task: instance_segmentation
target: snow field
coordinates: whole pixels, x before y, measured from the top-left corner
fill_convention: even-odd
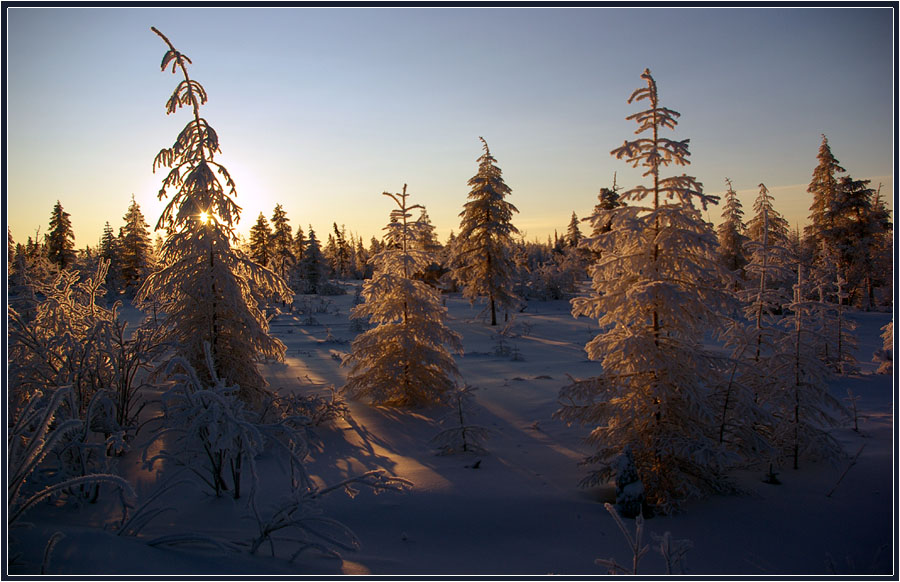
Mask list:
[[[192,486],[175,487],[164,502],[174,508],[147,525],[144,540],[117,536],[98,528],[119,515],[113,510],[104,518],[97,507],[37,507],[27,518],[37,526],[21,534],[26,564],[40,564],[45,540],[58,529],[67,535],[54,550],[50,572],[62,574],[286,574],[483,575],[606,574],[593,560],[606,557],[630,565],[628,546],[601,503],[614,499],[614,485],[588,489],[577,487],[586,470],[577,463],[591,451],[581,443],[587,427],[567,426],[552,418],[567,373],[578,378],[596,374],[599,364],[587,360],[582,346],[597,333],[596,322],[572,318],[567,301],[531,302],[507,329],[505,355],[495,354],[502,325],[488,327],[479,316],[481,308],[454,294],[443,297],[449,310],[448,326],[462,335],[465,354],[456,358],[464,382],[478,387],[470,414],[472,422],[490,430],[486,454],[438,455],[428,441],[441,430],[441,407],[404,411],[350,402],[351,417],[316,429],[319,439],[307,466],[316,481],[330,484],[371,469],[381,469],[415,483],[407,493],[361,491],[354,499],[337,492],[323,499],[324,514],[350,527],[362,543],[357,552],[342,552],[343,559],[326,558],[311,550],[291,564],[288,549],[271,559],[266,546],[255,556],[198,546],[150,547],[143,542],[152,536],[180,532],[197,532],[232,542],[252,538],[256,527],[242,499],[216,498]],[[654,544],[651,533],[693,541],[686,564],[691,575],[889,574],[895,562],[895,469],[892,464],[894,428],[891,376],[875,376],[868,358],[880,344],[880,330],[891,314],[855,313],[862,374],[832,381],[832,393],[843,398],[848,387],[860,398],[860,434],[843,427],[837,435],[849,457],[836,465],[803,463],[800,470],[777,469],[781,485],[763,484],[761,471],[737,472],[734,479],[745,491],[744,495],[719,496],[689,503],[681,514],[647,519],[644,543]],[[355,334],[348,318],[353,299],[352,288],[346,296],[308,298],[317,312],[278,315],[272,322],[271,332],[288,346],[285,362],[259,366],[272,388],[282,392],[322,392],[342,385],[348,371],[339,364]],[[267,451],[260,461],[260,506],[267,506],[285,494],[283,470]],[[137,450],[120,459],[122,474],[142,493],[156,487],[156,476],[140,468]],[[663,574],[663,559],[653,550],[641,561],[640,574]],[[841,478],[852,457],[864,445],[855,465]]]

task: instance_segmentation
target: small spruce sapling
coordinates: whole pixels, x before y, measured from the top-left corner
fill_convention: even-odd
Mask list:
[[[644,502],[644,487],[639,477],[630,446],[626,446],[616,463],[616,475],[615,479],[616,489],[616,509],[623,517],[634,518],[641,515]]]
[[[441,403],[454,386],[453,378],[460,375],[448,347],[459,353],[462,349],[460,336],[445,325],[447,310],[442,306],[439,292],[413,276],[432,262],[432,253],[413,247],[420,221],[409,221],[411,211],[421,206],[408,204],[405,184],[401,194],[383,193],[394,201],[397,207],[391,211],[384,250],[374,257],[375,271],[372,278],[364,283],[362,294],[366,302],[353,308],[351,318],[368,318],[376,327],[358,335],[352,344],[352,352],[345,362],[351,369],[344,390],[351,398],[368,398],[373,404],[406,407]]]
[[[442,420],[451,427],[440,432],[432,439],[432,443],[440,450],[440,454],[447,455],[470,452],[485,453],[484,442],[489,436],[488,429],[472,424],[469,419],[470,415],[470,408],[474,399],[474,393],[478,388],[466,385],[462,387],[458,386],[450,396],[451,409]]]

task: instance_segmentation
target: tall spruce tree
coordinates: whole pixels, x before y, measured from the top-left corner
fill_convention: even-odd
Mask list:
[[[823,133],[821,144],[817,155],[818,163],[812,174],[812,178],[807,190],[813,197],[808,223],[804,230],[804,243],[810,253],[814,265],[819,265],[824,259],[823,254],[832,245],[828,235],[834,227],[833,216],[828,213],[838,195],[839,183],[837,174],[845,172],[844,168],[840,166],[839,162],[833,155],[826,136]]]
[[[467,182],[471,189],[461,217],[460,231],[457,237],[453,261],[452,276],[463,288],[463,295],[473,301],[479,298],[486,298],[489,305],[492,326],[497,324],[496,312],[498,307],[508,309],[514,308],[520,300],[513,292],[515,269],[512,253],[514,244],[513,236],[519,232],[511,221],[513,213],[518,213],[517,208],[504,199],[512,192],[502,178],[502,173],[490,151],[487,142],[480,137],[485,153],[477,159],[479,165],[477,174]]]
[[[287,215],[281,204],[277,204],[273,212],[271,219],[272,232],[270,248],[271,250],[271,268],[284,279],[288,278],[291,269],[296,259],[293,250],[293,238]]]
[[[573,211],[565,238],[566,245],[569,247],[574,248],[578,246],[583,237],[579,225],[579,220],[575,212]]]
[[[167,37],[155,28],[151,28],[168,46],[161,65],[162,72],[171,64],[173,74],[181,73],[182,78],[166,105],[168,115],[187,105],[193,114],[172,147],[162,149],[154,161],[153,168],[170,168],[158,193],[161,199],[173,192],[155,227],[169,233],[161,249],[162,267],[147,278],[138,295],[140,300],[155,301],[164,306],[166,335],[183,358],[194,367],[202,381],[211,384],[216,376],[228,385],[237,385],[242,399],[252,405],[259,405],[267,384],[255,365],[258,357],[282,359],[286,346],[268,334],[268,320],[259,307],[269,295],[289,297],[290,292],[283,280],[258,265],[231,244],[237,242],[236,226],[241,209],[234,201],[236,187],[227,169],[214,159],[220,151],[218,134],[200,114],[200,107],[207,101],[207,93],[200,83],[190,78],[187,67],[191,60],[174,47]],[[207,369],[207,351],[215,370]]]
[[[648,85],[633,92],[627,102],[648,100],[650,108],[626,117],[639,123],[637,133],[650,133],[611,151],[613,156],[644,168],[651,185],[639,185],[621,194],[626,205],[593,214],[592,225],[610,223],[610,230],[584,242],[603,256],[590,269],[594,294],[573,299],[572,315],[598,318],[601,332],[585,346],[589,358],[602,362],[602,373],[597,377],[574,381],[560,391],[561,409],[555,414],[567,422],[578,422],[593,427],[587,442],[597,449],[585,462],[599,466],[583,482],[584,486],[604,483],[615,475],[615,460],[630,446],[648,500],[666,512],[685,499],[724,488],[724,472],[733,458],[719,438],[719,428],[710,396],[723,379],[718,357],[703,347],[703,335],[722,326],[719,310],[729,306],[729,297],[716,282],[727,276],[718,258],[716,236],[695,203],[704,209],[719,198],[703,193],[701,184],[688,175],[660,177],[660,171],[664,166],[689,164],[688,140],[673,140],[659,136],[661,129],[674,129],[679,113],[659,105],[657,86],[648,69],[640,76]]]
[[[250,255],[253,260],[262,266],[268,266],[272,260],[272,252],[270,247],[272,236],[272,232],[264,214],[260,211],[256,224],[250,229]]]
[[[126,288],[138,288],[151,270],[153,265],[152,248],[149,231],[149,227],[142,213],[139,205],[132,194],[131,203],[123,219],[125,223],[120,232],[119,248],[122,280]]]
[[[409,204],[405,183],[400,194],[383,193],[394,201],[398,208],[392,209],[385,239],[386,249],[374,257],[375,269],[373,277],[364,284],[362,294],[366,302],[353,308],[351,318],[366,318],[377,326],[361,334],[354,341],[347,363],[351,368],[344,391],[354,398],[369,398],[373,404],[406,407],[441,403],[452,389],[459,374],[452,356],[445,345],[461,353],[461,337],[445,325],[446,311],[436,290],[412,276],[428,266],[435,259],[431,253],[415,247],[421,225],[419,221],[411,221],[411,211],[422,206]]]
[[[314,230],[310,224],[307,238],[304,255],[299,265],[299,288],[301,292],[311,294],[318,294],[322,289],[327,280],[327,273],[328,269],[327,262],[322,251]]]
[[[69,213],[65,212],[58,199],[52,210],[49,226],[49,231],[46,237],[47,253],[48,260],[60,270],[64,270],[72,266],[77,258],[74,249],[74,236]]]
[[[743,209],[730,179],[725,178],[728,188],[725,195],[722,213],[722,220],[717,229],[717,233],[719,245],[719,252],[727,269],[735,274],[742,274],[743,269],[747,262],[747,258],[744,253],[743,248],[746,237],[746,227],[743,221]]]

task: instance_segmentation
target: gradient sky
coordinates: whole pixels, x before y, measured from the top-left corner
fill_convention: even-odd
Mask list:
[[[151,172],[155,153],[171,144],[190,116],[187,109],[166,117],[164,105],[179,78],[158,69],[166,46],[149,28],[156,25],[194,62],[189,71],[210,93],[202,114],[218,132],[223,153],[217,158],[234,175],[243,212],[240,230],[246,232],[262,210],[269,219],[276,203],[282,203],[294,228],[311,224],[323,240],[334,221],[369,239],[387,223],[392,203],[380,192],[398,192],[406,182],[413,202],[425,205],[442,239],[457,226],[484,135],[513,192],[509,200],[520,209],[513,222],[533,241],[565,229],[572,212],[587,217],[601,187],[610,186],[615,171],[621,187],[640,183],[639,172],[608,153],[632,137],[636,125],[624,119],[639,108],[625,102],[648,66],[658,82],[661,104],[682,113],[674,138],[691,138],[692,165],[685,170],[703,183],[707,192],[722,193],[730,176],[749,216],[760,181],[766,184],[790,224],[805,224],[811,199],[806,192],[823,132],[839,162],[855,177],[868,179],[893,201],[895,107],[892,23],[895,16],[891,8],[634,8],[9,8],[7,14],[7,207],[10,230],[18,243],[46,228],[56,199],[71,215],[77,246],[97,245],[105,220],[118,230],[133,193],[152,228],[163,206],[155,199],[162,176]],[[722,210],[714,206],[707,217],[716,223]]]

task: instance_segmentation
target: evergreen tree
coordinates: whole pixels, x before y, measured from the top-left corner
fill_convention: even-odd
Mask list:
[[[781,320],[783,333],[777,342],[769,369],[769,390],[764,402],[771,407],[777,420],[774,433],[774,440],[786,458],[791,460],[794,469],[799,469],[799,459],[804,456],[811,459],[835,459],[843,453],[841,446],[829,432],[839,426],[841,414],[845,412],[841,403],[830,394],[828,388],[829,371],[821,359],[822,345],[827,339],[822,328],[822,302],[803,300],[807,293],[804,288],[803,269],[799,268],[793,301],[784,306],[788,315]]]
[[[334,271],[338,279],[345,279],[348,275],[350,268],[350,248],[347,240],[345,227],[343,227],[339,230],[336,223],[333,223],[334,239],[334,248],[333,252],[334,264]]]
[[[298,225],[296,233],[294,237],[293,248],[293,252],[298,261],[301,260],[304,255],[306,246],[306,239],[303,231],[302,226]]]
[[[63,210],[61,204],[58,199],[51,213],[49,232],[47,236],[47,259],[61,271],[70,267],[75,263],[76,255],[74,248],[74,237],[69,214]]]
[[[105,224],[99,247],[99,253],[100,257],[108,261],[109,265],[106,278],[106,283],[107,295],[111,297],[116,297],[123,288],[123,284],[121,272],[120,243],[108,221]]]
[[[302,284],[300,287],[301,292],[311,294],[318,294],[322,289],[327,279],[327,262],[322,252],[314,230],[310,224],[306,244],[305,253],[300,264],[299,274]]]
[[[873,204],[875,191],[869,188],[870,180],[856,180],[849,176],[842,176],[839,181],[837,195],[833,203],[826,213],[826,221],[832,225],[826,236],[833,245],[838,271],[845,281],[849,303],[857,303],[867,308],[871,306],[872,290],[872,275],[875,265],[875,248],[878,236],[883,230],[884,218],[883,209],[877,210]]]
[[[157,224],[157,228],[169,233],[161,250],[162,267],[149,276],[139,292],[138,299],[161,304],[166,314],[165,333],[181,357],[196,370],[203,382],[210,385],[217,379],[239,387],[239,395],[244,401],[259,405],[267,384],[255,366],[258,356],[281,359],[286,349],[282,343],[268,334],[268,320],[258,306],[270,295],[289,296],[289,290],[283,281],[232,246],[237,240],[235,225],[239,219],[240,209],[234,201],[236,187],[226,168],[214,159],[220,151],[217,133],[200,114],[200,107],[208,99],[205,89],[188,75],[187,66],[191,61],[176,49],[162,33],[151,28],[168,46],[161,65],[163,72],[171,64],[173,73],[181,72],[183,77],[167,103],[167,114],[175,113],[181,106],[189,106],[193,115],[172,147],[161,150],[154,162],[154,168],[171,168],[161,184],[160,197],[165,197],[170,189],[174,191]]]
[[[296,259],[293,253],[294,240],[286,213],[280,204],[276,204],[271,220],[272,232],[270,248],[271,250],[271,268],[284,279],[288,277],[291,269]]]
[[[831,152],[827,137],[823,134],[817,158],[819,162],[813,172],[811,181],[807,190],[813,197],[813,202],[810,208],[809,223],[804,229],[804,236],[805,242],[812,256],[814,264],[819,265],[823,259],[821,253],[832,245],[828,237],[830,231],[834,228],[833,218],[828,212],[837,197],[839,185],[837,175],[845,171]]]
[[[125,223],[120,232],[119,246],[122,283],[127,287],[136,287],[140,285],[149,273],[153,264],[149,228],[139,207],[132,194],[132,201],[123,219]]]
[[[383,193],[396,203],[397,208],[392,210],[386,236],[386,249],[374,257],[375,273],[363,286],[364,303],[353,308],[352,319],[366,318],[377,326],[359,335],[352,344],[352,352],[346,362],[351,368],[344,391],[354,398],[368,397],[374,404],[394,406],[417,406],[443,402],[454,386],[454,380],[459,374],[452,356],[444,346],[448,346],[461,353],[461,337],[445,325],[446,308],[442,307],[439,292],[413,277],[414,273],[425,268],[433,259],[430,253],[414,247],[420,225],[418,221],[410,221],[411,211],[422,206],[409,204],[405,183],[401,194]]]
[[[611,210],[622,205],[618,192],[618,188],[616,184],[616,177],[614,172],[613,184],[612,188],[602,188],[598,195],[598,204],[595,205],[594,211],[594,215],[598,215],[602,212]],[[608,232],[610,228],[609,222],[603,223],[595,224],[591,237],[595,237],[604,232]]]
[[[724,489],[723,473],[732,459],[719,437],[710,395],[722,381],[718,357],[703,347],[703,335],[722,326],[718,310],[729,306],[728,297],[716,283],[726,275],[716,253],[716,236],[695,205],[695,200],[704,209],[719,198],[704,194],[700,183],[688,175],[660,178],[660,167],[689,164],[688,140],[677,141],[659,136],[660,129],[675,127],[679,113],[659,105],[657,87],[648,69],[641,76],[648,86],[635,90],[627,102],[649,100],[651,108],[628,116],[639,124],[638,133],[650,132],[650,136],[628,141],[611,153],[645,169],[644,174],[653,180],[650,186],[639,185],[623,193],[624,206],[592,215],[592,226],[610,223],[610,230],[585,243],[603,256],[590,269],[594,294],[573,299],[572,315],[598,318],[601,332],[585,346],[589,358],[602,362],[602,372],[598,377],[575,381],[561,390],[559,418],[594,426],[587,441],[598,449],[586,462],[600,465],[582,484],[593,485],[606,482],[616,474],[615,460],[630,446],[647,500],[666,512],[681,500]]]
[[[511,221],[512,215],[519,211],[504,198],[512,192],[502,179],[502,173],[483,138],[479,138],[483,144],[484,154],[478,158],[478,173],[467,182],[471,189],[469,199],[460,215],[462,219],[453,262],[453,277],[463,288],[463,295],[473,301],[478,298],[488,298],[492,326],[497,324],[496,311],[498,306],[507,309],[514,308],[520,300],[512,292],[515,270],[511,251],[513,246],[512,236],[519,233]]]
[[[733,273],[740,274],[747,263],[747,259],[743,252],[744,243],[747,238],[745,234],[746,228],[743,222],[743,211],[741,203],[734,190],[730,179],[725,179],[728,186],[722,212],[722,220],[717,229],[720,255],[726,268]]]
[[[573,248],[577,247],[583,237],[579,227],[579,220],[575,212],[573,212],[570,222],[567,228],[567,232],[565,240],[567,246]]]
[[[272,233],[267,220],[262,212],[260,212],[256,224],[250,229],[250,257],[257,263],[262,266],[268,266],[271,261],[271,254],[270,244],[272,237]]]

